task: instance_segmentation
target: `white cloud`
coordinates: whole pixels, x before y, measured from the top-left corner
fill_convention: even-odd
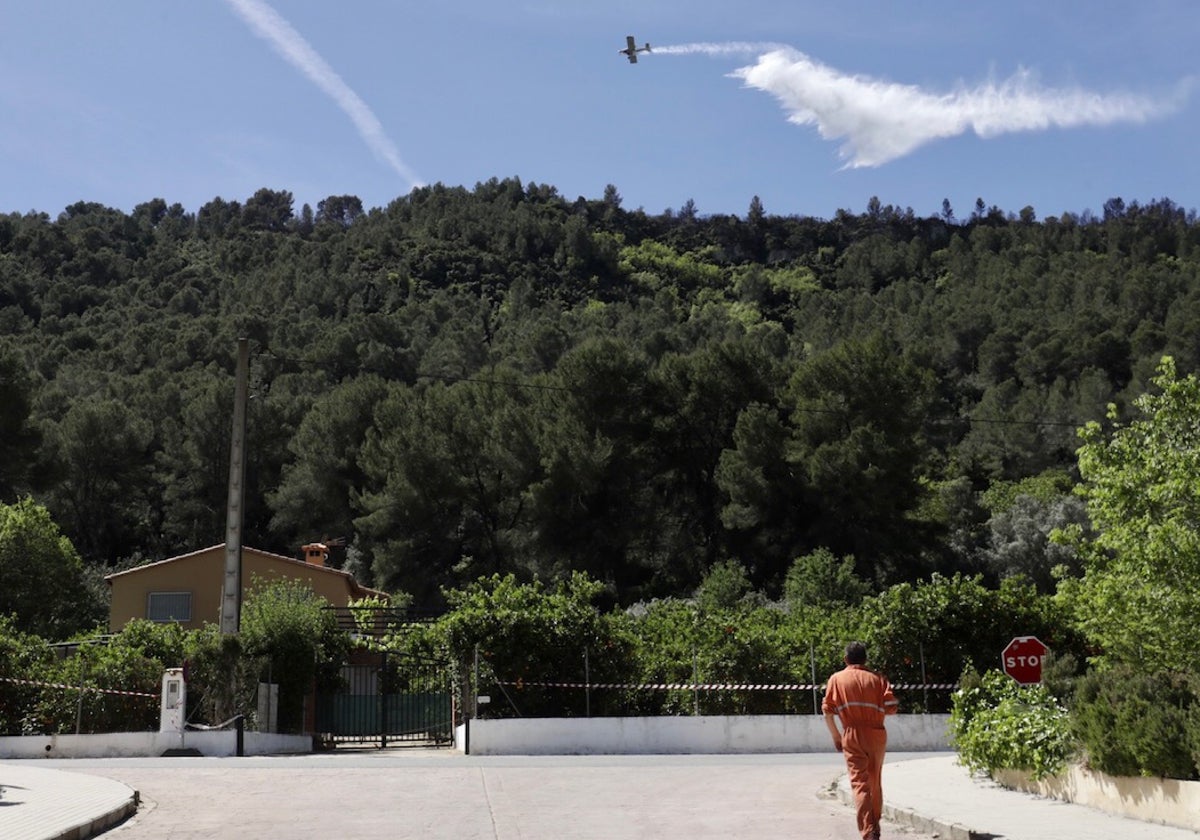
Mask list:
[[[261,0],[225,0],[229,5],[256,34],[268,42],[273,49],[320,88],[349,116],[363,140],[374,153],[414,187],[423,185],[421,179],[403,161],[395,145],[387,136],[380,122],[368,106],[298,32],[269,5]]]
[[[823,139],[844,139],[840,152],[849,168],[874,167],[903,156],[926,143],[972,131],[984,139],[1011,132],[1144,122],[1178,109],[1187,93],[1185,84],[1172,98],[1158,99],[1130,94],[1102,94],[1078,88],[1041,88],[1029,72],[1021,71],[1006,80],[940,93],[869,77],[845,74],[787,46],[760,55],[756,64],[735,70],[730,76],[741,79],[746,86],[770,93],[779,100],[792,123],[815,126]],[[717,47],[721,45],[689,45],[699,47]]]

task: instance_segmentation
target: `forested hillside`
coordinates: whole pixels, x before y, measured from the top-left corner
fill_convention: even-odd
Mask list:
[[[349,547],[335,558],[371,584],[435,604],[441,588],[499,571],[548,578],[578,569],[605,583],[619,602],[691,592],[715,562],[737,559],[763,591],[777,594],[796,557],[852,557],[858,575],[875,587],[957,569],[1000,577],[1021,570],[1048,587],[1050,566],[1071,560],[1044,538],[1053,526],[1083,521],[1082,504],[1071,497],[1078,427],[1144,392],[1162,355],[1173,355],[1181,374],[1200,370],[1200,225],[1171,201],[1107,202],[1102,214],[1037,219],[1031,207],[1012,213],[979,202],[969,215],[923,217],[879,203],[826,220],[769,215],[755,198],[744,217],[628,211],[612,186],[600,200],[566,200],[550,187],[509,179],[465,188],[423,187],[379,210],[342,195],[296,210],[291,193],[264,189],[242,202],[214,199],[194,213],[156,198],[127,213],[84,202],[53,218],[42,213],[0,215],[0,502],[31,496],[46,506],[89,565],[107,567],[185,552],[223,540],[236,339],[252,340],[245,544],[291,555],[310,539],[344,537]]]

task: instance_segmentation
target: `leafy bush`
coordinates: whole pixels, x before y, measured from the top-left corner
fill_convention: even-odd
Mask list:
[[[79,689],[42,692],[35,714],[42,732],[74,732],[78,723],[79,731],[86,733],[122,731],[150,731],[158,728],[159,698],[163,664],[150,656],[136,644],[119,635],[108,644],[83,644],[76,655],[65,658],[42,675],[47,682],[80,687]],[[115,692],[137,692],[137,695]]]
[[[303,726],[303,700],[315,678],[319,688],[336,684],[338,667],[345,659],[349,646],[348,635],[338,628],[335,613],[324,608],[328,602],[313,593],[306,583],[295,580],[278,580],[264,585],[256,581],[242,609],[240,634],[242,648],[245,654],[262,658],[270,668],[271,680],[279,684],[279,729],[283,732],[300,732]]]
[[[35,688],[23,698],[23,715],[18,727],[23,734],[58,733],[79,731],[84,733],[155,730],[158,726],[159,696],[163,669],[181,666],[186,657],[192,635],[173,623],[161,624],[135,618],[119,632],[106,640],[79,638],[73,654],[58,659],[42,644],[45,654],[30,660],[24,673],[27,679],[52,685]]]
[[[981,677],[969,668],[962,676],[959,690],[953,696],[951,727],[960,759],[970,770],[991,772],[1000,769],[1030,770],[1035,779],[1062,771],[1074,750],[1067,710],[1041,685],[1022,686],[999,671],[988,671]]]
[[[1058,596],[1074,614],[1075,622],[1098,652],[1095,660],[1105,664],[1169,663],[1174,667],[1200,673],[1200,647],[1197,643],[1196,617],[1200,612],[1200,588],[1194,584],[1200,574],[1200,487],[1194,478],[1200,457],[1200,426],[1197,422],[1197,406],[1200,402],[1200,378],[1193,374],[1179,379],[1173,358],[1164,355],[1152,383],[1156,390],[1133,401],[1138,418],[1122,424],[1116,406],[1110,406],[1110,423],[1089,422],[1079,433],[1084,445],[1078,450],[1082,492],[1095,533],[1084,532],[1079,525],[1064,529],[1056,538],[1076,548],[1085,565],[1083,579],[1062,581]]]
[[[745,567],[737,561],[730,560],[715,564],[704,576],[695,594],[696,601],[704,610],[735,609],[741,601],[751,594],[752,586]]]
[[[862,639],[867,642],[874,667],[885,672],[894,683],[922,683],[922,659],[925,680],[931,683],[954,683],[966,666],[985,667],[999,663],[1002,651],[1014,636],[1035,635],[1057,654],[1082,653],[1082,638],[1066,629],[1067,623],[1055,600],[1039,595],[1033,585],[1020,578],[1005,579],[998,590],[985,587],[980,577],[934,575],[929,581],[896,585],[862,603]],[[900,695],[901,711],[914,711],[913,702]]]
[[[482,578],[463,589],[445,593],[452,609],[427,631],[410,634],[411,640],[393,639],[392,649],[418,653],[436,651],[449,658],[460,681],[472,676],[478,663],[479,691],[493,696],[493,706],[482,712],[505,715],[510,708],[523,716],[584,714],[587,701],[584,692],[541,687],[542,682],[582,682],[586,671],[592,682],[616,682],[628,679],[632,641],[628,636],[622,614],[602,614],[594,603],[605,588],[582,573],[575,573],[550,588],[540,582],[520,583],[513,575]],[[595,697],[592,704],[603,703],[604,697]]]
[[[1041,684],[1062,704],[1070,708],[1077,684],[1084,669],[1080,659],[1070,653],[1060,654],[1050,650],[1042,660],[1042,677]]]
[[[754,606],[748,602],[732,607],[705,609],[702,604],[676,599],[665,599],[644,605],[635,612],[632,629],[637,639],[637,680],[644,683],[773,684],[796,682],[793,663],[801,654],[789,615],[779,609]],[[795,696],[791,693],[712,689],[696,692],[688,688],[648,694],[640,699],[640,710],[648,713],[677,714],[747,714],[794,713],[802,709],[809,695]],[[807,661],[808,649],[804,642],[803,657]]]
[[[1187,743],[1195,766],[1200,770],[1200,702],[1190,708],[1185,724]]]
[[[53,662],[53,652],[39,637],[19,631],[11,617],[0,614],[0,735],[24,735],[29,727],[28,711],[33,705],[40,692],[38,688],[19,681],[39,679],[39,675]]]
[[[85,581],[85,570],[79,554],[45,507],[26,497],[11,505],[0,503],[0,614],[12,614],[20,629],[51,639],[65,639],[82,629],[96,626],[103,620],[103,606],[90,597]]]
[[[855,565],[853,556],[845,556],[839,560],[832,552],[825,548],[821,548],[794,560],[785,577],[784,586],[784,599],[790,606],[811,605],[828,607],[842,605],[858,605],[870,592],[870,584],[855,575]]]
[[[1200,708],[1194,678],[1176,673],[1141,673],[1128,665],[1091,673],[1078,682],[1073,710],[1073,728],[1085,750],[1088,763],[1097,770],[1116,776],[1155,776],[1182,779],[1198,779],[1197,721]]]
[[[431,626],[407,628],[386,641],[388,649],[423,656],[449,656],[461,681],[473,674],[477,649],[480,689],[494,698],[485,714],[568,715],[585,713],[584,691],[538,685],[543,682],[582,683],[586,651],[589,682],[645,684],[740,683],[764,684],[809,683],[814,671],[818,683],[840,667],[843,645],[860,629],[849,609],[796,608],[791,611],[744,596],[736,566],[721,566],[707,591],[695,600],[670,598],[638,604],[626,611],[601,613],[593,603],[604,587],[579,573],[551,587],[538,582],[521,584],[513,576],[484,578],[464,589],[446,593],[453,610]],[[753,714],[813,712],[812,693],[724,689],[694,690],[690,687],[670,690],[591,689],[590,714]]]
[[[252,708],[263,669],[261,659],[244,653],[240,635],[222,635],[216,625],[206,624],[200,629],[187,633],[185,650],[190,672],[188,684],[188,720],[205,722],[215,725],[229,721],[237,712],[248,713]]]

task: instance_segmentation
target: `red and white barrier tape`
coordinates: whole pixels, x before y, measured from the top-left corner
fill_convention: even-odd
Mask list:
[[[158,694],[140,692],[98,688],[90,686],[82,686],[52,683],[0,677],[0,682],[6,682],[24,685],[65,689],[89,691],[106,694],[153,698],[157,698]]]
[[[824,689],[824,685],[800,684],[728,684],[722,683],[710,684],[674,683],[645,684],[599,683],[531,681],[499,681],[498,685],[519,687],[616,689],[635,690],[736,690],[759,691],[807,691]],[[892,689],[905,690],[927,689],[932,690],[953,690],[957,688],[957,684],[896,684]]]

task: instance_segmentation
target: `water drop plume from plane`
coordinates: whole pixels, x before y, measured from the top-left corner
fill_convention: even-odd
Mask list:
[[[381,123],[369,107],[299,33],[273,8],[263,0],[225,0],[232,9],[255,34],[267,42],[276,52],[333,100],[349,117],[363,140],[376,156],[386,163],[413,187],[423,186],[423,181],[402,159],[395,145],[386,134]]]
[[[971,131],[985,140],[1008,133],[1128,123],[1141,124],[1179,110],[1191,89],[1191,79],[1178,83],[1173,91],[1160,97],[1127,93],[1102,93],[1078,87],[1058,88],[1042,86],[1031,71],[1022,69],[1004,81],[990,80],[970,87],[960,84],[950,91],[940,92],[863,75],[848,74],[820,62],[790,46],[770,43],[730,42],[674,45],[654,48],[655,55],[702,55],[719,56],[758,54],[755,63],[729,73],[748,87],[769,93],[779,101],[791,123],[815,126],[821,138],[843,140],[839,152],[847,168],[876,167],[904,156],[934,140],[956,136]]]
[[[678,55],[697,55],[720,56],[761,54],[782,49],[788,49],[787,45],[771,42],[698,42],[692,43],[653,47],[653,54]]]

